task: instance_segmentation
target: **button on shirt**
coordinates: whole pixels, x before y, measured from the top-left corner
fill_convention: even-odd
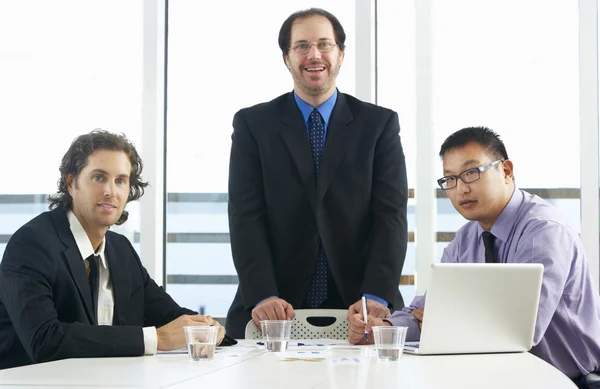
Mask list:
[[[73,212],[69,211],[67,215],[71,230],[83,261],[94,253],[100,257],[99,264],[99,281],[98,304],[97,314],[98,320],[98,325],[112,325],[114,310],[114,299],[112,289],[112,282],[110,278],[110,273],[104,250],[106,242],[104,237],[100,249],[96,253],[86,233],[81,224]],[[145,350],[145,354],[155,354],[157,349],[157,336],[155,327],[143,327],[143,334]]]
[[[495,244],[496,254],[500,263],[540,263],[544,265],[544,274],[534,337],[534,345],[530,352],[551,364],[571,378],[600,370],[600,298],[589,268],[582,244],[576,231],[570,227],[566,218],[553,206],[541,198],[516,188],[512,197],[494,224],[490,232],[496,237]],[[476,222],[469,222],[458,231],[455,238],[444,251],[441,263],[462,263],[485,262],[485,251],[482,239],[483,228]],[[409,312],[424,305],[424,296],[417,296],[409,307],[395,313],[388,320],[394,325],[408,325],[407,340],[418,340],[421,335],[416,321]]]

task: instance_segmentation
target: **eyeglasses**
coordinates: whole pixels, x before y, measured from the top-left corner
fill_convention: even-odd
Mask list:
[[[307,43],[299,43],[288,49],[293,51],[297,54],[304,54],[302,55],[308,54],[311,50],[314,45],[320,53],[324,53],[331,52],[337,45],[330,41],[322,41],[320,42],[311,44]]]
[[[452,189],[457,186],[458,179],[462,180],[466,184],[474,182],[480,179],[480,174],[485,171],[491,168],[504,161],[503,159],[500,159],[485,165],[476,168],[472,168],[464,171],[457,175],[451,175],[443,177],[436,181],[443,190],[447,190]]]

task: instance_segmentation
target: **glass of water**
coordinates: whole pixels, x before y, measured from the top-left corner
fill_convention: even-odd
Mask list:
[[[185,332],[188,350],[188,354],[191,360],[195,361],[204,360],[211,360],[214,356],[219,328],[218,326],[183,326]]]
[[[408,328],[409,327],[395,326],[373,326],[373,332],[374,340],[379,359],[395,361],[401,358]]]
[[[265,320],[260,322],[266,350],[269,351],[276,352],[285,351],[291,336],[292,320]]]

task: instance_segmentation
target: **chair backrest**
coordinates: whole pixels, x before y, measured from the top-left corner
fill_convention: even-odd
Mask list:
[[[348,331],[347,310],[327,309],[299,309],[295,311],[296,316],[293,321],[291,337],[294,339],[329,339],[346,340],[348,336]],[[256,326],[252,319],[247,324],[245,331],[245,339],[262,339],[262,334],[261,329]],[[309,323],[310,318],[336,318],[332,324],[325,326],[317,326]]]

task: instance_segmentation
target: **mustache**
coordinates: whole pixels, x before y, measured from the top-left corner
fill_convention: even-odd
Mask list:
[[[308,63],[304,64],[304,67],[317,66],[321,65],[324,66],[328,66],[329,64],[328,62],[320,61],[309,61]]]

